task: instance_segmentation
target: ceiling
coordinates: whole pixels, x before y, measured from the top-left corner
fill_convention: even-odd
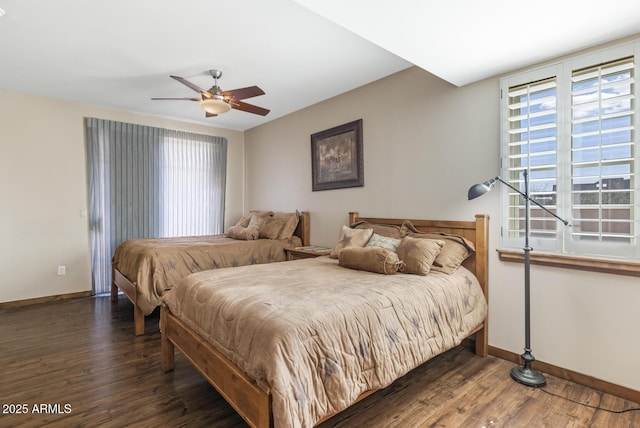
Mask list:
[[[563,54],[640,32],[640,0],[617,1],[614,8],[604,8],[602,3],[588,0],[538,0],[532,3],[506,0],[397,1],[393,3],[368,0],[162,0],[0,0],[0,8],[7,12],[0,20],[0,88],[238,130],[249,129],[415,65],[459,86]],[[206,90],[213,84],[209,69],[223,70],[219,85],[224,90],[257,85],[267,94],[244,101],[272,110],[266,117],[234,110],[214,118],[206,118],[196,101],[151,101],[152,97],[197,97],[197,93],[168,76],[178,74]],[[509,15],[526,14],[529,25],[509,24]]]
[[[381,47],[455,85],[460,86],[572,52],[635,34],[640,32],[640,0],[618,0],[610,3],[592,0],[450,0],[444,1],[424,0],[396,0],[391,8],[387,2],[364,0],[295,0],[309,8]]]

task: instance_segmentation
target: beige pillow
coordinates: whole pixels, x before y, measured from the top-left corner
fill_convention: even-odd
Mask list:
[[[280,218],[284,219],[284,225],[280,231],[277,239],[288,239],[292,237],[294,233],[299,221],[300,213],[297,211],[293,213],[274,213],[273,218]]]
[[[346,226],[342,226],[337,243],[330,254],[330,258],[337,258],[341,250],[347,247],[363,247],[367,242],[373,233],[373,229],[352,229]]]
[[[256,229],[252,229],[244,227],[237,226],[233,226],[228,229],[227,233],[227,237],[239,240],[253,240],[258,239],[259,231]]]
[[[437,256],[446,243],[440,240],[424,239],[407,236],[403,239],[397,249],[398,258],[404,262],[405,265],[403,273],[422,275],[428,275]]]
[[[446,243],[436,258],[430,270],[442,272],[449,274],[453,273],[462,263],[467,258],[475,253],[475,247],[473,243],[460,235],[450,234],[442,232],[435,232],[427,233],[418,231],[408,219],[403,224],[401,228],[411,237],[441,240]]]
[[[403,237],[408,235],[408,234],[412,232],[416,233],[420,233],[419,232],[412,223],[408,220],[404,220],[400,228],[400,232]]]
[[[403,268],[404,264],[399,259],[396,253],[385,248],[373,247],[346,247],[339,252],[339,265],[348,268],[361,270],[389,275],[394,274]]]
[[[279,218],[270,217],[265,219],[262,225],[259,230],[258,238],[269,239],[277,239],[280,232],[285,224],[285,219]]]
[[[253,216],[256,215],[260,217],[269,217],[273,215],[273,211],[261,211],[251,210],[248,214],[242,217],[235,225],[235,226],[244,227],[248,227],[250,221]]]
[[[374,223],[362,221],[351,224],[351,228],[358,229],[373,229],[373,233],[387,237],[396,238],[401,238],[404,236],[400,227],[395,225],[381,224]]]
[[[240,227],[246,228],[249,224],[250,221],[253,214],[248,214],[244,216],[235,224],[235,226]]]
[[[258,215],[252,215],[251,219],[247,227],[247,228],[254,229],[259,231],[262,227],[267,217],[263,217]]]

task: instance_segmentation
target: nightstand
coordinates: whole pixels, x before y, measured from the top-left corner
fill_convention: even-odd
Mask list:
[[[287,255],[287,261],[295,260],[318,257],[330,254],[332,250],[331,248],[316,246],[307,246],[305,247],[286,248],[285,251]]]

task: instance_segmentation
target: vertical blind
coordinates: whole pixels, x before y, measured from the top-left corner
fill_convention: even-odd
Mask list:
[[[91,242],[92,278],[94,293],[100,293],[109,291],[111,280],[111,258],[117,245],[128,239],[215,234],[222,233],[224,224],[227,140],[223,138],[93,118],[86,118]]]

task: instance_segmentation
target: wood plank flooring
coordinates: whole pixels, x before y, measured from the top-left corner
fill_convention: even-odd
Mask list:
[[[133,336],[133,307],[123,296],[115,305],[106,295],[0,310],[0,427],[125,427],[242,427],[247,425],[180,353],[176,353],[176,370],[164,374],[160,368],[160,339],[157,312],[146,318],[146,336]],[[640,427],[640,410],[616,414],[580,405],[538,389],[525,387],[511,380],[509,373],[512,363],[493,357],[477,357],[464,345],[437,357],[394,383],[324,423],[321,427],[550,427]],[[634,403],[547,375],[548,385],[545,390],[589,405],[617,409],[639,408],[640,404]]]

